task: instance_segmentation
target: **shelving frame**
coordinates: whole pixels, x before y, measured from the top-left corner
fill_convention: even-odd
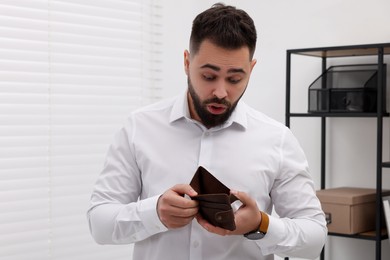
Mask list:
[[[321,189],[326,189],[326,118],[331,117],[369,117],[376,118],[377,127],[376,146],[376,217],[376,225],[374,231],[355,235],[345,235],[330,233],[328,235],[375,241],[375,260],[381,260],[381,241],[389,238],[387,232],[381,228],[384,221],[382,214],[383,210],[382,205],[382,168],[390,168],[390,162],[383,162],[383,118],[390,116],[383,108],[383,101],[386,96],[386,83],[383,78],[385,68],[384,63],[384,56],[390,54],[390,43],[379,43],[372,44],[324,47],[315,48],[293,49],[287,50],[286,65],[286,91],[285,122],[286,126],[290,127],[290,121],[291,117],[317,117],[321,118],[321,163],[320,167],[321,177],[321,181],[320,185]],[[291,61],[292,55],[302,55],[322,59],[322,72],[325,72],[327,68],[327,60],[331,58],[346,57],[371,56],[376,56],[378,68],[377,95],[377,111],[373,113],[361,113],[347,112],[323,113],[319,112],[311,113],[292,113],[290,109],[291,102]],[[321,254],[321,260],[324,260],[324,249]]]

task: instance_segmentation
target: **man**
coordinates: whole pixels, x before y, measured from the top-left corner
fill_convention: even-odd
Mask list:
[[[108,152],[104,168],[95,186],[88,215],[92,235],[97,242],[103,244],[135,243],[133,258],[137,260],[172,259],[211,259],[215,260],[238,259],[273,259],[273,254],[312,258],[318,256],[324,244],[327,232],[325,219],[315,192],[313,183],[309,175],[307,162],[302,150],[288,128],[246,105],[240,100],[245,91],[256,62],[253,58],[256,44],[256,30],[252,20],[247,13],[234,7],[216,4],[196,17],[193,23],[189,51],[184,51],[184,66],[188,81],[188,89],[183,95],[135,111],[128,119],[124,127],[116,134],[115,139]],[[205,167],[241,201],[242,205],[234,214],[236,229],[232,231],[211,225],[198,212],[199,208],[198,201],[190,199],[198,194],[189,184],[199,165]],[[273,207],[278,216],[271,215]]]

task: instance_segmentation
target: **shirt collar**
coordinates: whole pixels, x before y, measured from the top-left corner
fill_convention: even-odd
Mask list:
[[[184,118],[188,120],[192,120],[190,115],[187,96],[187,91],[185,91],[177,97],[175,102],[174,102],[172,110],[170,116],[170,124],[177,120]],[[223,126],[220,127],[225,128],[235,123],[239,125],[245,129],[247,128],[247,106],[241,99],[237,105],[231,116]]]

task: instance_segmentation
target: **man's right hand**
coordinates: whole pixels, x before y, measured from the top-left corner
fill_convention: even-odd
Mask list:
[[[157,212],[160,219],[163,224],[168,228],[179,228],[184,226],[190,223],[198,213],[198,202],[184,197],[183,195],[187,195],[191,197],[197,195],[197,192],[193,190],[191,186],[187,184],[179,184],[174,186],[162,194],[158,200],[157,205]]]

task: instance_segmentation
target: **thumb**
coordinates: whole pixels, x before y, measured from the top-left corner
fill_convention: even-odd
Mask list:
[[[197,192],[188,184],[177,184],[171,189],[174,191],[180,194],[187,195],[191,197],[197,195]]]
[[[242,203],[244,205],[250,204],[252,200],[251,199],[247,193],[241,191],[231,190],[230,193],[237,197]]]

